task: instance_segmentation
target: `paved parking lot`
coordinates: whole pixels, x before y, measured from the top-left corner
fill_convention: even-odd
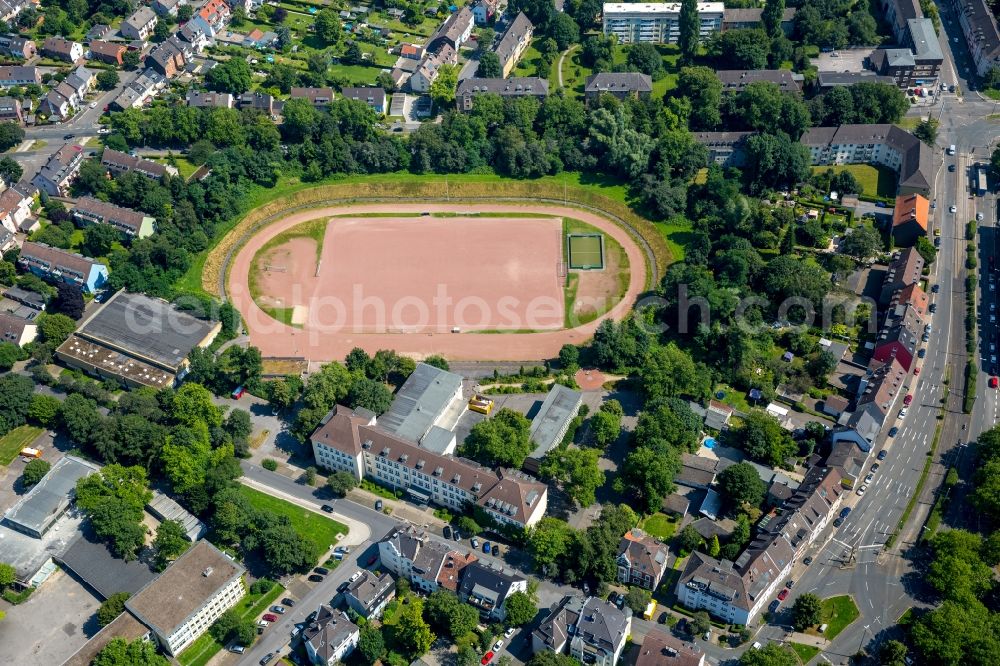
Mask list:
[[[55,573],[24,603],[16,607],[0,602],[7,615],[0,625],[0,665],[35,666],[49,666],[62,663],[79,649],[99,630],[95,615],[101,601],[79,582],[68,574],[60,570]]]

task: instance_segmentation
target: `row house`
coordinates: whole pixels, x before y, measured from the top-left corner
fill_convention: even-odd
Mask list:
[[[15,185],[0,192],[0,224],[11,233],[16,233],[21,230],[21,226],[31,215],[31,211],[34,201],[34,197],[23,185]]]
[[[155,97],[159,91],[166,87],[167,81],[165,77],[151,68],[147,68],[127,86],[123,90],[111,103],[110,107],[122,110],[133,108],[140,108]]]
[[[445,43],[457,51],[470,38],[474,22],[473,14],[468,6],[462,6],[460,10],[452,13],[448,17],[429,38],[427,45],[427,51],[438,51]]]
[[[20,267],[47,281],[55,283],[62,282],[73,285],[88,293],[93,293],[106,282],[108,275],[107,267],[95,260],[40,243],[25,241],[22,246],[18,261]]]
[[[435,592],[440,586],[440,580],[452,553],[447,546],[429,537],[427,533],[412,526],[391,530],[380,541],[378,545],[380,565],[387,571],[398,577],[408,580],[413,587],[427,593]]]
[[[51,196],[61,197],[67,194],[70,186],[77,176],[84,157],[80,146],[67,143],[49,157],[46,163],[34,177],[31,182],[35,187]]]
[[[3,95],[0,99],[0,121],[16,122],[20,125],[24,125],[24,118],[22,110],[21,102],[15,98]]]
[[[0,66],[0,87],[6,87],[36,85],[41,85],[41,76],[39,70],[33,66]]]
[[[234,105],[234,100],[232,95],[228,93],[224,93],[208,92],[189,90],[186,95],[186,102],[188,106],[198,108],[232,108]]]
[[[341,96],[345,99],[351,99],[363,102],[379,115],[384,115],[386,112],[386,94],[384,89],[380,87],[344,87],[341,91]]]
[[[522,56],[529,46],[533,35],[534,26],[523,12],[519,12],[504,33],[493,49],[498,58],[503,78],[509,77]]]
[[[144,238],[150,236],[154,231],[155,219],[132,209],[122,207],[90,197],[81,197],[74,205],[70,211],[72,217],[79,226],[84,227],[93,224],[102,224],[110,226],[125,235],[136,238]]]
[[[158,22],[158,17],[155,11],[147,6],[140,6],[137,10],[123,21],[120,26],[119,30],[122,36],[131,40],[147,41],[152,35]]]
[[[183,42],[188,44],[193,53],[202,53],[212,42],[212,36],[200,25],[193,22],[188,22],[174,35]]]
[[[255,109],[273,117],[278,115],[281,111],[282,106],[281,101],[269,94],[257,92],[246,92],[238,97],[236,101],[237,108],[241,110],[246,109]]]
[[[96,72],[83,66],[79,66],[68,74],[63,82],[69,85],[75,92],[80,101],[93,89],[96,84]]]
[[[62,37],[55,36],[51,36],[44,41],[42,47],[42,54],[53,59],[74,63],[82,59],[84,54],[83,45],[78,42],[68,40]]]
[[[25,8],[34,6],[31,0],[0,0],[0,20],[9,23],[15,19]]]
[[[99,40],[94,40],[89,43],[90,58],[97,61],[119,67],[123,64],[123,55],[127,50],[125,45],[120,42],[110,42]]]
[[[65,82],[61,82],[44,96],[39,104],[40,113],[47,114],[50,118],[62,121],[67,120],[79,108],[81,101],[74,88]]]
[[[101,165],[114,175],[118,175],[128,172],[136,172],[152,180],[160,180],[168,174],[174,176],[178,175],[177,168],[118,151],[105,147],[101,160]]]
[[[33,58],[37,55],[37,48],[35,42],[18,35],[10,34],[0,37],[0,55],[26,60]]]
[[[978,74],[983,77],[991,68],[1000,67],[1000,30],[990,5],[986,0],[951,0],[950,5],[958,17],[959,24],[964,34],[966,44],[974,60]]]
[[[290,99],[307,99],[315,108],[326,108],[331,104],[335,96],[334,89],[327,87],[292,87],[290,91]]]
[[[887,354],[888,361],[873,369],[860,380],[858,395],[854,411],[843,415],[831,435],[832,443],[851,442],[865,452],[871,450],[886,420],[899,397],[905,393],[906,388],[907,372],[896,357]]]
[[[229,6],[222,0],[208,0],[192,17],[191,22],[202,29],[210,38],[214,38],[217,34],[223,30],[230,20],[231,14]]]
[[[902,247],[912,246],[916,244],[918,238],[927,235],[930,211],[930,203],[928,199],[920,194],[913,193],[906,195],[900,195],[896,199],[892,220],[892,236],[897,246]]]

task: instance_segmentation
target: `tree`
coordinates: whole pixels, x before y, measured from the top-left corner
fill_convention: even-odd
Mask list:
[[[566,49],[571,45],[579,42],[580,34],[580,28],[576,21],[568,13],[562,12],[556,12],[549,22],[548,31],[549,35],[555,40],[558,50],[562,51]]]
[[[11,565],[6,563],[0,562],[0,590],[4,589],[13,583],[17,577],[15,568]]]
[[[761,21],[764,28],[768,35],[773,38],[781,34],[781,23],[785,8],[785,0],[766,0],[765,4],[761,17]]]
[[[591,417],[590,422],[591,430],[593,434],[595,443],[601,448],[605,448],[617,439],[621,430],[621,415],[605,410],[602,408]]]
[[[718,558],[721,551],[721,547],[719,539],[717,534],[713,534],[712,538],[709,542],[708,547],[708,553],[711,557]]]
[[[604,484],[605,474],[598,466],[598,451],[594,449],[558,448],[549,452],[542,461],[539,472],[542,477],[555,479],[561,484],[568,495],[582,507],[591,506],[596,500],[596,489]]]
[[[156,566],[161,571],[165,569],[169,562],[181,555],[190,544],[182,526],[177,520],[165,520],[158,526],[153,544]]]
[[[0,159],[0,175],[5,182],[13,184],[19,181],[23,173],[23,169],[14,159],[8,156],[5,156]]]
[[[353,408],[363,407],[372,411],[379,415],[387,411],[392,401],[392,393],[383,383],[366,378],[360,378],[353,383],[348,394],[348,405]]]
[[[108,255],[114,243],[122,240],[122,234],[116,228],[106,224],[92,224],[85,228],[83,234],[83,241],[80,246],[86,256],[97,257],[103,257]]]
[[[810,593],[805,593],[797,597],[792,607],[793,623],[797,631],[802,631],[811,626],[819,624],[821,620],[822,603],[817,595]]]
[[[250,89],[253,75],[249,65],[243,58],[233,57],[228,60],[213,67],[205,76],[206,86],[211,90],[239,95]]]
[[[533,450],[534,446],[530,438],[530,422],[520,413],[507,408],[501,408],[493,417],[475,424],[463,444],[464,453],[485,464],[492,466],[500,465],[520,468],[528,454]]]
[[[80,443],[91,443],[94,434],[103,422],[103,418],[97,410],[97,403],[81,394],[74,393],[68,396],[62,403],[59,409],[58,420],[72,439]]]
[[[125,467],[115,464],[105,465],[100,472],[80,479],[76,485],[76,503],[89,517],[97,535],[109,541],[116,555],[127,560],[133,559],[144,543],[146,529],[142,522],[144,515],[144,506],[153,496],[148,489],[145,469],[137,466]]]
[[[30,405],[27,414],[28,418],[38,424],[47,427],[53,423],[58,415],[61,404],[60,400],[52,396],[45,394],[37,393],[32,396]]]
[[[707,67],[683,67],[679,73],[678,78],[677,93],[689,99],[691,104],[690,124],[692,130],[712,130],[719,126],[721,119],[722,84],[718,77],[713,70]]]
[[[698,54],[700,39],[700,18],[698,13],[696,0],[682,0],[679,16],[679,29],[678,44],[681,54],[681,64],[690,65]]]
[[[448,372],[450,366],[446,358],[440,355],[431,355],[424,359],[422,363]]]
[[[731,507],[737,507],[745,503],[758,508],[763,501],[767,489],[754,467],[748,463],[740,462],[727,468],[720,473],[717,480],[721,492],[728,501]]]
[[[343,29],[338,15],[333,9],[322,9],[315,14],[315,33],[319,39],[327,45],[333,45],[339,43],[343,36]]]
[[[13,367],[16,362],[27,359],[29,354],[12,342],[4,341],[0,343],[0,370],[4,371],[8,371]]]
[[[25,134],[24,129],[14,122],[2,122],[0,125],[0,151],[5,151],[19,144],[23,141]]]
[[[38,483],[48,472],[51,468],[51,464],[47,461],[40,459],[33,459],[26,464],[21,477],[23,483],[25,487],[31,487]]]
[[[360,636],[358,644],[358,649],[365,663],[371,666],[376,663],[385,652],[385,643],[381,631],[377,628],[371,625],[366,625],[360,629]]]
[[[475,608],[460,601],[454,592],[441,588],[432,593],[426,600],[425,605],[426,614],[433,628],[448,635],[455,641],[473,631],[478,622],[478,613]]]
[[[130,642],[123,638],[114,638],[92,659],[91,666],[168,666],[168,660],[157,653],[156,644],[141,637]]]
[[[113,70],[103,70],[98,73],[96,79],[98,88],[105,91],[114,89],[119,83],[119,77],[117,71]]]
[[[927,267],[933,264],[936,258],[937,250],[929,239],[925,236],[922,235],[917,237],[917,240],[914,246],[923,259]]]
[[[848,19],[848,31],[850,44],[855,45],[874,45],[879,43],[878,27],[874,18],[866,11],[852,11]]]
[[[992,569],[982,559],[982,538],[977,534],[963,530],[956,529],[939,532],[931,541],[934,556],[928,568],[925,580],[945,598],[961,602],[974,598],[981,598],[993,588]]]
[[[559,362],[561,367],[567,370],[578,366],[580,358],[580,350],[576,345],[570,344],[566,344],[561,347],[559,354]]]
[[[939,126],[939,120],[933,117],[929,117],[921,121],[914,130],[914,135],[926,144],[933,147],[936,144]]]
[[[337,471],[328,476],[326,484],[329,490],[335,494],[342,497],[346,495],[350,490],[356,487],[358,482],[354,476],[347,472],[341,471]]]
[[[639,497],[643,510],[650,513],[658,511],[664,497],[673,491],[675,487],[673,479],[680,468],[680,460],[677,451],[670,449],[658,451],[650,447],[640,447],[627,454],[615,487],[623,489],[629,489]]]
[[[797,447],[788,432],[783,429],[777,419],[760,410],[751,410],[745,419],[743,425],[738,431],[739,440],[743,449],[750,458],[772,466],[780,466],[797,451]]]
[[[122,55],[123,68],[130,71],[136,69],[140,62],[140,53],[136,50],[127,50]],[[181,9],[183,9],[182,5]]]
[[[881,645],[878,653],[879,663],[883,666],[904,666],[907,653],[907,648],[905,644],[897,640],[889,640]]]
[[[850,234],[846,235],[841,242],[840,251],[859,260],[864,261],[877,255],[882,250],[882,240],[879,232],[870,225],[860,225],[852,230]]]
[[[915,663],[948,666],[965,666],[969,665],[984,666],[994,663],[1000,647],[1000,640],[995,629],[996,617],[979,601],[972,599],[962,602],[946,600],[938,607],[918,617],[911,628],[910,637],[916,656]]]
[[[458,67],[453,65],[443,65],[439,68],[437,76],[431,85],[429,90],[429,94],[435,105],[440,109],[444,109],[453,107],[455,100],[455,95],[458,79]]]
[[[477,76],[485,78],[499,78],[502,74],[499,59],[495,52],[491,51],[486,51],[481,54],[479,58],[479,62],[477,72]]]
[[[428,653],[435,637],[429,626],[423,619],[422,614],[423,602],[418,598],[411,598],[408,604],[404,605],[392,630],[393,636],[397,645],[408,657],[413,658]]]
[[[739,659],[740,666],[796,666],[800,663],[795,653],[789,648],[781,644],[770,642],[760,648],[752,647],[744,652]]]
[[[468,516],[460,516],[456,522],[456,525],[462,534],[472,537],[479,535],[482,531],[482,527],[472,518]]]
[[[689,552],[693,552],[699,548],[704,541],[702,537],[690,523],[682,530],[678,536],[678,544],[682,550]]]
[[[766,33],[760,29],[735,29],[721,33],[717,33],[712,42],[712,53],[719,67],[738,69],[761,69],[766,68],[770,41]]]
[[[74,320],[78,320],[82,317],[85,306],[83,296],[81,290],[73,285],[63,282],[57,283],[57,295],[50,308],[50,312],[59,313],[63,314]],[[104,225],[94,225],[94,227],[102,226]],[[86,233],[85,235],[85,245],[86,243]]]
[[[649,591],[641,587],[633,586],[629,590],[625,598],[625,603],[632,611],[634,615],[638,616],[644,613],[651,599],[651,595]]]
[[[626,62],[629,67],[640,72],[647,74],[654,78],[660,78],[663,72],[663,59],[655,45],[645,42],[640,42],[630,46],[628,50]]]
[[[129,592],[120,592],[112,595],[102,603],[97,612],[97,619],[100,626],[105,627],[117,618],[125,610],[125,603],[131,595]]]
[[[506,613],[506,623],[512,626],[522,626],[532,621],[537,613],[537,607],[531,596],[524,592],[519,591],[512,594],[508,597],[505,603]]]
[[[711,622],[709,614],[704,611],[699,611],[694,614],[689,622],[692,631],[696,636],[700,636],[709,631],[711,627]]]
[[[746,144],[746,166],[743,172],[751,192],[758,192],[765,189],[800,183],[809,176],[809,151],[797,142],[793,142],[787,135],[756,134],[749,137]]]
[[[38,325],[38,329],[44,342],[51,344],[54,348],[60,345],[76,330],[76,323],[69,317],[63,314],[56,314],[42,313],[35,319]]]
[[[538,651],[528,662],[526,666],[578,666],[579,662],[571,656],[558,653],[546,650]]]
[[[541,570],[554,564],[566,554],[573,532],[572,528],[565,522],[552,517],[543,517],[538,523],[528,530],[526,539],[527,549],[537,565]]]

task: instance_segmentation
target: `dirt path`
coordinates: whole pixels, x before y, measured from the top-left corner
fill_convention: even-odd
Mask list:
[[[643,289],[647,263],[646,255],[626,231],[604,217],[575,208],[550,205],[420,203],[416,204],[375,203],[322,208],[296,213],[267,227],[247,242],[234,257],[227,281],[229,297],[246,322],[251,343],[259,348],[264,356],[300,356],[312,361],[341,360],[353,347],[361,347],[370,353],[385,348],[419,358],[440,353],[451,360],[469,360],[486,359],[499,361],[554,358],[565,343],[583,344],[590,338],[600,322],[607,318],[621,319],[629,312]],[[499,213],[512,211],[579,219],[596,227],[620,243],[628,256],[630,269],[629,286],[622,300],[608,313],[594,321],[575,329],[537,333],[484,334],[462,333],[383,333],[359,334],[349,331],[299,329],[281,324],[262,311],[249,295],[248,278],[253,256],[270,238],[304,221],[334,215],[361,215],[371,213],[431,212],[452,213],[470,212]]]
[[[558,87],[564,87],[563,80],[563,64],[565,57],[574,51],[579,46],[575,45],[572,45],[563,52],[560,56],[557,68],[558,76]]]

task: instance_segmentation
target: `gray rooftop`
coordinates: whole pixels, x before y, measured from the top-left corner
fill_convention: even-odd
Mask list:
[[[191,350],[205,341],[220,324],[200,319],[176,309],[165,301],[141,295],[119,291],[103,306],[81,324],[77,334],[84,339],[127,354],[176,373]]]
[[[61,556],[57,558],[60,564],[71,571],[105,599],[116,593],[123,592],[135,594],[158,575],[147,564],[139,560],[126,561],[115,556],[109,549],[107,545],[93,536],[85,533],[80,535]]]
[[[161,520],[175,520],[181,524],[189,541],[195,542],[208,532],[205,524],[168,496],[154,489],[152,498],[146,508],[155,516]]]
[[[34,536],[43,535],[68,507],[78,479],[97,472],[99,468],[95,465],[73,456],[66,456],[51,468],[44,478],[11,508],[5,514],[4,521],[14,529],[18,529]]]
[[[389,410],[378,419],[378,425],[383,429],[412,442],[419,442],[446,410],[462,387],[462,376],[419,362],[414,371],[399,390]]]
[[[932,20],[925,18],[907,20],[910,38],[913,45],[914,59],[919,62],[930,61],[943,62],[943,55]]]
[[[530,433],[532,441],[536,444],[536,448],[529,457],[536,459],[541,459],[550,450],[559,444],[567,425],[575,416],[582,401],[582,394],[559,384],[553,384],[540,409],[531,422]]]

